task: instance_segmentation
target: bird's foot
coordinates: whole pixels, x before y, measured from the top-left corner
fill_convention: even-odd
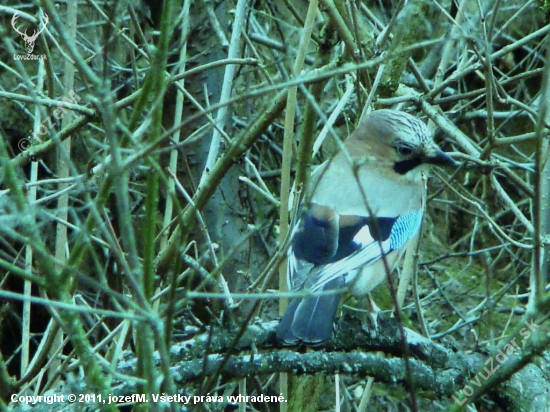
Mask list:
[[[367,296],[368,310],[363,312],[362,321],[362,327],[365,331],[372,332],[378,333],[378,316],[381,311],[381,309],[377,306],[372,298],[370,294]]]

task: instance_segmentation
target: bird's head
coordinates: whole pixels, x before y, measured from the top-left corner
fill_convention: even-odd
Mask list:
[[[351,138],[353,145],[353,139],[360,145],[367,144],[367,156],[383,165],[389,166],[398,174],[405,175],[412,171],[420,170],[420,166],[428,164],[455,166],[455,161],[438,147],[433,140],[433,135],[424,123],[408,113],[387,109],[374,111],[364,117],[355,133]]]

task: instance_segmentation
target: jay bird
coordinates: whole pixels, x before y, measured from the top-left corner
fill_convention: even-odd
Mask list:
[[[342,148],[332,157],[313,171],[307,197],[309,201],[292,234],[292,242],[288,252],[288,284],[290,290],[315,292],[340,290],[340,293],[294,298],[279,323],[276,333],[279,340],[288,345],[300,344],[318,345],[329,338],[343,289],[347,287],[357,296],[365,295],[386,279],[386,263],[391,271],[395,268],[408,244],[420,231],[425,199],[422,172],[428,164],[455,165],[454,160],[436,145],[427,126],[412,115],[397,110],[376,110],[365,116],[356,129],[345,141]]]

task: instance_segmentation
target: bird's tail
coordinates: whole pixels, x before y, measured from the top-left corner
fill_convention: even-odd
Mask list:
[[[276,331],[277,338],[283,343],[287,345],[295,345],[302,341],[305,344],[314,346],[322,343],[330,338],[333,328],[333,324],[337,309],[341,298],[341,294],[334,294],[330,295],[314,296],[303,298],[296,298],[292,300],[282,319],[281,319]],[[340,277],[329,282],[323,287],[323,291],[333,290],[342,288],[344,285],[343,277]]]

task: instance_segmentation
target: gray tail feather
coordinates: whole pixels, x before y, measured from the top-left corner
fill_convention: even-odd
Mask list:
[[[276,332],[277,338],[283,343],[287,345],[294,345],[299,343],[300,341],[308,345],[318,345],[330,338],[333,328],[333,324],[337,309],[341,298],[341,294],[333,294],[314,297],[300,298],[293,299],[278,326]],[[341,279],[336,279],[324,285],[323,291],[341,288],[342,284]]]

